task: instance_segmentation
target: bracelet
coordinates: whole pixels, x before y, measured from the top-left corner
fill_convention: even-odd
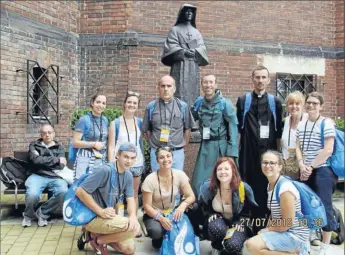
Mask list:
[[[157,222],[158,221],[162,215],[162,213],[158,211],[157,211],[154,218]]]

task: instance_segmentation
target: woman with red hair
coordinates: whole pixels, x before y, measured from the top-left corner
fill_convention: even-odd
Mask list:
[[[242,250],[244,241],[251,236],[251,231],[246,227],[251,224],[249,219],[243,217],[242,211],[244,207],[251,206],[257,206],[251,187],[247,184],[242,182],[237,168],[233,159],[228,157],[223,157],[218,160],[211,174],[210,180],[206,181],[200,188],[200,194],[198,202],[198,206],[202,210],[205,222],[203,226],[203,233],[205,238],[211,241],[214,255],[222,251],[233,254],[239,254]]]

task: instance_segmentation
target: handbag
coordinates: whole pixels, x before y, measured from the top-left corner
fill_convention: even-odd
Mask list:
[[[282,175],[288,176],[292,179],[295,180],[299,180],[300,178],[300,171],[296,155],[292,157],[287,158],[289,159],[284,160],[283,168],[281,172]]]

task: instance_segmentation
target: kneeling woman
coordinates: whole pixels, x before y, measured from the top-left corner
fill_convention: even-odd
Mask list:
[[[195,196],[189,183],[189,179],[183,171],[175,169],[172,169],[173,158],[172,149],[169,147],[161,147],[156,150],[156,158],[159,165],[159,170],[148,175],[142,186],[143,198],[143,205],[145,213],[143,219],[149,237],[152,238],[152,246],[155,248],[160,248],[162,243],[164,232],[172,228],[172,224],[165,216],[176,207],[173,217],[175,221],[179,221],[185,211],[195,200]],[[176,205],[176,200],[181,195],[185,199],[178,205]]]
[[[234,161],[232,158],[224,157],[218,159],[211,175],[210,181],[205,182],[201,187],[198,203],[205,217],[206,221],[203,227],[204,236],[211,241],[212,248],[219,251],[223,250],[232,254],[240,253],[243,247],[243,244],[252,232],[245,226],[247,222],[241,217],[244,206],[249,209],[252,206],[257,206],[251,187],[247,184],[242,182]],[[230,237],[227,233],[232,227],[232,236]]]
[[[274,254],[271,252],[275,250],[275,254],[307,254],[309,250],[309,229],[301,224],[299,224],[299,220],[295,217],[296,212],[301,212],[301,205],[300,194],[292,182],[288,181],[282,183],[279,190],[280,204],[277,201],[275,197],[276,191],[275,192],[276,185],[281,177],[280,173],[282,169],[282,157],[280,153],[276,151],[267,151],[262,156],[261,164],[263,174],[268,178],[268,198],[267,205],[271,212],[271,217],[268,223],[267,227],[258,232],[258,235],[246,241],[245,246],[251,255],[257,255]]]

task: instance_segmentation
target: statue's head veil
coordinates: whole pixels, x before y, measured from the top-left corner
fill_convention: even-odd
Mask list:
[[[196,14],[197,8],[194,6],[190,4],[183,4],[180,8],[175,26],[181,23],[183,23],[185,22],[185,18],[184,13],[186,10],[187,9],[191,9],[193,12],[193,17],[191,21],[191,25],[195,28],[196,28],[196,21],[195,23],[196,18]]]

